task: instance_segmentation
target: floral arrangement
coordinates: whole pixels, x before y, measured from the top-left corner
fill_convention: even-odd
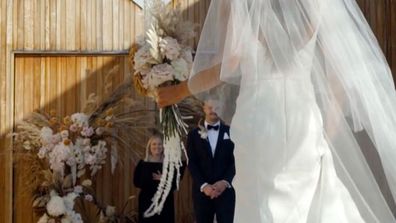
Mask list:
[[[120,218],[126,219],[125,208],[117,211],[113,206],[103,204],[96,197],[93,187],[95,174],[105,165],[108,156],[110,156],[112,173],[118,161],[118,153],[122,153],[121,157],[136,158],[141,156],[144,150],[144,143],[141,147],[141,153],[131,149],[130,144],[136,144],[136,135],[141,134],[153,127],[153,123],[142,122],[149,119],[147,111],[140,109],[139,104],[127,96],[129,83],[126,83],[113,93],[113,97],[99,105],[94,94],[90,95],[87,105],[83,112],[74,113],[69,116],[61,117],[53,110],[48,113],[42,112],[36,112],[16,126],[16,130],[12,135],[14,139],[14,149],[20,161],[24,162],[26,170],[22,171],[23,177],[26,181],[27,190],[33,193],[33,207],[40,218],[38,223],[55,222],[70,223],[89,222],[117,222]],[[134,198],[130,197],[127,202]]]
[[[180,7],[175,8],[169,4],[167,5],[160,0],[146,1],[145,12],[145,23],[149,27],[144,38],[133,46],[130,52],[130,58],[133,72],[133,80],[135,88],[139,93],[145,96],[156,98],[156,89],[159,87],[173,85],[177,84],[188,79],[193,60],[192,49],[188,46],[188,42],[195,37],[195,25],[190,22],[183,20]],[[151,206],[144,214],[148,217],[160,212],[171,188],[174,172],[177,171],[177,185],[179,184],[182,153],[185,149],[181,139],[187,134],[187,125],[185,121],[188,117],[183,116],[179,106],[176,104],[160,110],[160,120],[164,138],[165,156],[161,180]]]
[[[155,99],[156,95],[156,89],[161,86],[177,84],[188,79],[193,60],[192,53],[192,49],[188,46],[188,42],[195,37],[194,24],[182,19],[181,11],[179,7],[175,9],[170,5],[166,5],[160,0],[153,0],[146,6],[146,20],[150,21],[150,27],[146,33],[146,38],[144,38],[133,46],[130,52],[132,70],[134,70],[133,79],[135,87],[140,94],[151,97]],[[166,108],[161,111],[161,121],[165,138],[186,133],[186,126],[183,121],[183,118],[178,110],[177,104]]]

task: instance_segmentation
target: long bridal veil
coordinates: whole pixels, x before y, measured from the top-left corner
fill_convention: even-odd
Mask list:
[[[366,222],[396,222],[391,210],[394,204],[392,197],[396,198],[396,111],[396,95],[390,69],[372,32],[358,6],[354,0],[212,0],[201,35],[189,84],[190,91],[202,98],[213,98],[220,102],[217,112],[227,119],[232,115],[239,87],[248,86],[256,81],[274,78],[293,78],[293,72],[285,72],[299,62],[294,58],[303,56],[311,60],[310,66],[311,82],[315,90],[315,97],[323,119],[324,133],[332,153],[337,174],[347,188]],[[387,183],[378,183],[377,174],[368,164],[375,157],[364,155],[368,151],[379,156],[378,167],[382,164]],[[262,58],[257,51],[264,47],[273,64],[271,71],[261,66]],[[249,73],[240,68],[245,62],[249,54]],[[301,49],[312,48],[301,55]]]

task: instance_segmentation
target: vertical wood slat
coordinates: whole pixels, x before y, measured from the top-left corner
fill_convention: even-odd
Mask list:
[[[77,1],[71,1],[65,0],[65,5],[67,6],[63,9],[65,12],[65,20],[63,26],[65,26],[65,37],[64,41],[65,49],[67,50],[71,50],[71,51],[76,49],[76,32],[75,34],[77,23],[80,23],[80,21],[76,19],[76,7],[80,8],[79,7],[79,6],[80,5],[76,6]]]
[[[24,11],[24,2],[22,1],[18,1],[16,5],[18,7],[17,10],[17,34],[16,32],[17,38],[17,44],[16,49],[24,49],[24,33],[25,35],[24,28],[24,19],[23,15],[25,14]]]
[[[5,93],[5,86],[6,80],[5,69],[1,69],[1,68],[5,66],[6,60],[0,60],[0,128],[0,132],[3,132],[4,126],[4,120],[6,116],[5,114],[6,112],[4,108],[6,105],[6,103],[3,96],[2,98],[1,95]],[[7,21],[3,19],[8,17],[3,15],[7,13],[6,8],[6,0],[0,0],[0,57],[5,58],[6,53],[5,49],[6,43],[6,35],[2,34],[5,33]],[[6,202],[10,199],[7,199],[5,195],[0,195],[0,210],[5,210],[7,206]],[[4,156],[0,156],[0,170],[5,170],[8,168],[6,164],[6,159]],[[0,133],[0,152],[5,145],[4,140]],[[6,171],[0,171],[0,179],[5,179]],[[0,182],[0,190],[3,191],[5,190],[7,186],[6,183],[2,184]],[[0,221],[5,221],[6,217],[0,214]]]
[[[12,175],[13,163],[13,154],[10,148],[12,148],[12,143],[10,139],[5,139],[4,136],[13,126],[14,120],[14,115],[13,111],[14,107],[14,76],[10,75],[14,68],[13,59],[13,55],[8,54],[13,48],[13,32],[15,24],[14,20],[15,16],[11,13],[15,12],[13,0],[1,0],[3,8],[7,13],[2,13],[1,20],[6,22],[6,29],[2,28],[4,32],[0,32],[0,35],[6,40],[5,50],[5,54],[3,58],[6,61],[5,68],[1,65],[0,70],[0,75],[5,78],[0,78],[1,83],[1,79],[5,80],[5,87],[0,89],[0,99],[1,105],[2,105],[5,100],[5,106],[1,106],[0,105],[0,110],[2,110],[0,120],[5,120],[0,123],[0,153],[3,154],[1,162],[4,167],[0,170],[0,174],[3,180],[0,186],[3,190],[3,194],[0,198],[0,202],[4,204],[4,207],[0,211],[0,218],[5,222],[11,222],[13,219],[13,213],[12,201],[14,192],[12,183],[13,179]]]
[[[96,49],[99,50],[103,50],[103,18],[104,14],[102,14],[103,12],[103,1],[105,0],[97,0],[95,1],[96,5],[95,17],[96,27]]]
[[[32,50],[33,49],[34,31],[34,15],[33,2],[36,2],[34,1],[25,0],[23,1],[24,7],[24,14],[22,15],[24,20],[24,38],[24,49]]]

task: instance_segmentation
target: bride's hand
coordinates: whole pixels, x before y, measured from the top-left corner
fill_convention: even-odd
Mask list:
[[[188,89],[187,81],[184,81],[177,85],[175,85],[163,87],[158,88],[156,94],[157,92],[157,103],[160,108],[175,104],[179,102],[185,98],[191,95],[190,91]]]

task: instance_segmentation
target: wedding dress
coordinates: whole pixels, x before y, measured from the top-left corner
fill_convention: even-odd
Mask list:
[[[311,62],[308,56],[313,47],[312,42],[299,51],[295,58],[298,62],[285,73],[281,74],[271,73],[272,62],[266,51],[258,42],[257,49],[258,57],[261,62],[262,70],[267,70],[268,77],[262,76],[259,81],[253,76],[246,75],[242,77],[236,112],[231,125],[233,139],[236,145],[235,155],[238,173],[235,178],[234,186],[238,192],[238,200],[236,210],[235,222],[288,222],[292,223],[309,222],[364,222],[349,193],[335,172],[331,153],[323,133],[323,121],[314,96],[314,91],[310,75]],[[251,59],[247,54],[245,61],[241,61],[241,68],[244,73],[251,74]],[[261,171],[259,178],[254,171]],[[246,135],[246,129],[251,133]]]
[[[277,223],[378,222],[396,222],[390,208],[396,188],[395,180],[396,168],[392,160],[396,160],[396,96],[390,70],[371,31],[354,0],[212,0],[198,47],[189,84],[190,91],[203,100],[210,99],[218,101],[217,111],[221,117],[231,120],[231,137],[235,143],[236,175],[233,185],[236,191],[236,205],[235,222]],[[392,193],[385,199],[363,154],[362,149],[371,145],[378,153]],[[359,138],[357,132],[364,132],[368,136],[363,139]]]

